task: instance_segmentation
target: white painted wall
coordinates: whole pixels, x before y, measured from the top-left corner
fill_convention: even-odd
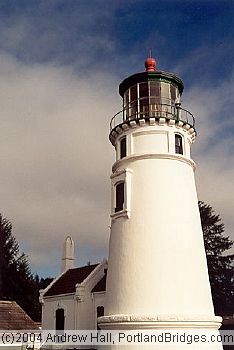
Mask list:
[[[118,161],[113,167],[114,173],[127,168],[132,171],[131,186],[131,199],[130,218],[122,217],[112,219],[108,269],[106,310],[105,315],[128,314],[192,314],[213,315],[213,309],[201,226],[200,221],[194,177],[193,163],[190,159],[190,152],[191,136],[185,129],[176,127],[165,125],[146,126],[128,130],[126,134],[132,138],[131,145],[131,150],[127,157]],[[179,132],[184,138],[184,156],[175,154],[174,135]]]
[[[158,153],[168,153],[169,151],[168,147],[169,145],[168,138],[169,134],[168,132],[163,130],[163,131],[159,129],[159,130],[150,130],[140,131],[142,130],[137,131],[132,134],[133,140],[133,154],[151,153],[156,151],[157,150]]]
[[[74,294],[66,294],[68,295],[63,295],[52,297],[48,297],[44,298],[44,302],[42,310],[42,329],[46,329],[51,330],[55,329],[56,315],[56,310],[59,308],[63,308],[65,312],[65,329],[74,329],[75,313],[74,315],[75,305]]]
[[[42,329],[55,329],[56,311],[59,308],[64,308],[65,312],[65,329],[96,329],[97,320],[96,315],[96,310],[97,306],[104,306],[105,293],[92,294],[91,292],[94,287],[101,279],[104,275],[108,263],[104,261],[98,265],[86,279],[82,283],[77,285],[75,293],[64,295],[60,295],[44,297],[42,292],[41,298],[42,304]],[[47,288],[44,293],[49,289]]]
[[[99,264],[82,284],[77,287],[76,295],[79,295],[79,290],[80,286],[85,289],[83,289],[82,294],[85,296],[81,300],[77,302],[77,324],[76,329],[96,329],[96,316],[93,305],[94,301],[93,296],[91,293],[92,290],[105,274],[105,269],[107,269],[107,263],[105,259],[101,264]]]

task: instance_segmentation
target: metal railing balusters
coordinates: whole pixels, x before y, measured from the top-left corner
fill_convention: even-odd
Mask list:
[[[130,102],[130,103],[112,117],[110,123],[110,132],[114,129],[119,125],[132,120],[147,119],[154,117],[158,118],[162,116],[168,119],[174,119],[177,121],[181,121],[190,125],[193,127],[195,126],[195,118],[188,110],[181,108],[180,104],[176,104],[171,100],[169,104],[165,103],[151,103],[141,104],[146,98],[140,98],[139,101],[140,101],[139,107],[140,111],[138,108],[132,108],[133,104],[135,106],[135,101]],[[143,107],[147,107],[144,111]],[[147,102],[149,100],[147,97]]]

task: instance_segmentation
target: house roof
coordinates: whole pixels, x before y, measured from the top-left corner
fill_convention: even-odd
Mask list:
[[[230,329],[234,330],[234,316],[224,316],[223,319],[222,324],[222,328],[220,329]]]
[[[32,330],[39,329],[37,325],[25,312],[15,301],[0,301],[0,329],[5,330],[18,330],[25,329]]]
[[[71,269],[67,270],[63,275],[54,282],[44,295],[45,297],[50,296],[65,294],[74,293],[76,288],[75,289],[76,284],[81,283],[87,278],[90,274],[98,265],[99,264],[96,264],[92,265],[88,265],[83,267]]]
[[[102,278],[95,286],[92,290],[92,293],[97,292],[101,292],[106,290],[106,273]]]

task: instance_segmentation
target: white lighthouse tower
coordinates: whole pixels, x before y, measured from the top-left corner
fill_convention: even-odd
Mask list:
[[[196,166],[190,155],[190,148],[196,138],[196,134],[193,115],[181,107],[180,101],[183,90],[183,81],[173,73],[156,70],[156,59],[149,57],[145,63],[146,71],[126,78],[119,86],[119,92],[123,99],[123,110],[112,118],[110,128],[110,140],[116,151],[116,160],[113,165],[111,178],[112,188],[111,228],[107,282],[105,315],[99,319],[99,326],[103,329],[115,330],[122,329],[128,330],[167,329],[175,330],[218,329],[221,324],[221,318],[214,315],[211,293],[194,177],[194,173]],[[217,344],[211,349],[222,349],[222,344]],[[181,349],[181,344],[173,345],[173,349]],[[157,343],[154,348],[159,349]]]

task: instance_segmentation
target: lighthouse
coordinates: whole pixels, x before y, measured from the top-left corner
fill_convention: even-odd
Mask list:
[[[105,315],[99,319],[100,329],[117,330],[145,330],[149,329],[182,330],[211,329],[218,332],[222,319],[214,315],[207,265],[194,176],[196,165],[191,157],[190,150],[196,139],[195,120],[192,114],[181,106],[181,98],[184,87],[182,81],[177,75],[156,69],[156,60],[150,56],[145,62],[145,71],[128,77],[119,84],[119,92],[123,100],[122,110],[111,119],[109,140],[115,148],[116,160],[112,167],[111,182],[112,191],[111,208],[111,227],[107,281]],[[211,349],[222,349],[221,343]],[[172,348],[180,350],[181,344],[177,345]],[[157,343],[154,348],[159,349]]]

